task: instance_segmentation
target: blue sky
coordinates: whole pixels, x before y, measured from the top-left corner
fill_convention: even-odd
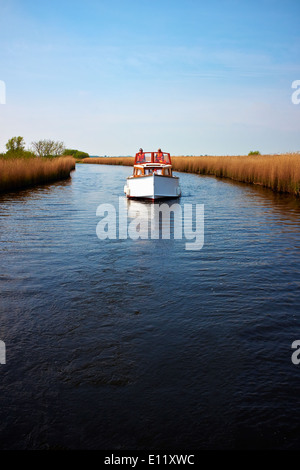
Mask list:
[[[292,81],[300,79],[300,0],[254,0],[250,1],[224,0],[159,0],[90,0],[80,1],[0,0],[0,79],[6,83],[6,105],[0,105],[0,151],[4,151],[6,141],[12,136],[23,135],[28,146],[34,140],[45,138],[63,141],[67,147],[78,148],[94,155],[132,155],[141,146],[146,150],[161,148],[175,155],[208,154],[214,155],[243,154],[258,149],[263,153],[300,151],[300,106],[292,103]]]

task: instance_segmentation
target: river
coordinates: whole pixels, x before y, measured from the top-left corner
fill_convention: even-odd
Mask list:
[[[300,438],[300,366],[292,363],[292,342],[300,338],[300,202],[264,189],[191,174],[178,174],[183,192],[178,204],[204,204],[204,244],[201,250],[185,250],[185,239],[99,239],[95,231],[100,218],[95,212],[100,204],[108,203],[117,207],[126,178],[133,170],[128,167],[78,164],[70,180],[0,196],[0,315],[0,338],[6,345],[6,364],[0,364],[0,449],[190,449],[298,448]],[[122,201],[135,209],[141,203]]]

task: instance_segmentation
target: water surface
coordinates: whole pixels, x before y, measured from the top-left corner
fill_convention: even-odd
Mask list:
[[[99,240],[96,235],[98,205],[104,203],[118,204],[126,177],[132,168],[95,165],[78,165],[70,180],[38,188],[0,196],[0,339],[6,342],[7,364],[0,366],[0,447],[12,449],[76,448],[95,449],[175,449],[298,448],[300,435],[300,367],[291,363],[291,343],[300,338],[299,304],[300,300],[300,207],[298,201],[263,189],[209,177],[179,174],[183,193],[179,203],[205,204],[205,243],[201,251],[185,251],[186,240]]]

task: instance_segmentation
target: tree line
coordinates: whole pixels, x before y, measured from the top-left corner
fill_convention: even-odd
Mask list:
[[[70,155],[77,159],[80,159],[89,157],[89,154],[75,149],[66,149],[64,143],[60,141],[56,141],[49,139],[45,139],[37,141],[32,142],[30,148],[26,150],[24,138],[20,136],[10,138],[6,144],[7,150],[5,154],[0,154],[0,156],[4,157],[27,158],[33,157],[44,158],[54,158],[60,156],[66,155]]]

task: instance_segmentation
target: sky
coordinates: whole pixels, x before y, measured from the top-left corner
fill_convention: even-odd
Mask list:
[[[294,0],[84,0],[54,0],[47,2],[36,0],[0,0],[0,81],[5,82],[6,94],[5,104],[0,104],[0,152],[5,150],[5,143],[13,136],[23,136],[28,148],[33,140],[48,139],[63,141],[67,148],[76,148],[87,152],[91,155],[133,155],[141,146],[146,151],[153,151],[160,147],[173,155],[244,155],[253,149],[264,153],[278,153],[300,151],[300,104],[292,104],[292,82],[300,79],[300,0]]]

